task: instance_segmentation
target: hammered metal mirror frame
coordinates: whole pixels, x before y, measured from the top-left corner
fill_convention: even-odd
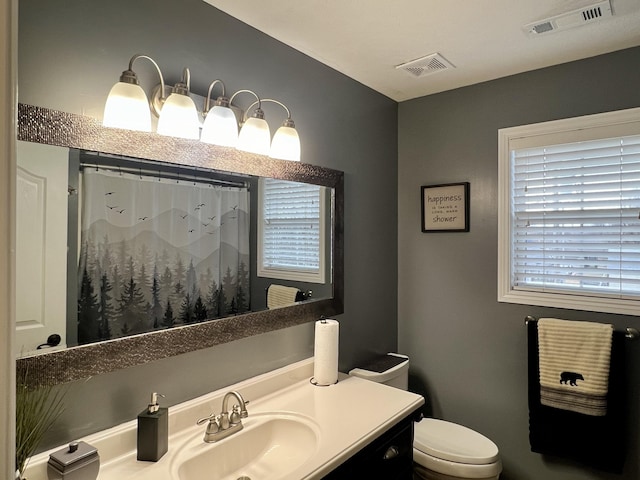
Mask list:
[[[231,148],[213,146],[194,140],[185,140],[156,134],[106,128],[96,119],[34,106],[18,104],[18,140],[126,156],[209,169],[316,184],[332,188],[332,264],[333,298],[304,302],[291,306],[218,319],[192,325],[184,326],[21,358],[17,360],[18,374],[27,369],[30,383],[34,385],[52,385],[65,383],[153,361],[316,320],[322,316],[331,316],[343,313],[344,277],[343,244],[344,172],[303,163],[272,159],[266,156],[241,152]]]

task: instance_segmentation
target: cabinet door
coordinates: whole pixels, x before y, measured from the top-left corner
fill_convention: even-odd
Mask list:
[[[413,420],[406,424],[402,425],[400,430],[374,449],[369,461],[370,469],[368,478],[375,478],[376,474],[377,478],[402,479],[411,479],[413,466]]]
[[[374,441],[324,478],[326,480],[361,479],[359,478],[393,480],[411,480],[413,465],[413,417],[409,416],[400,422],[390,430]]]

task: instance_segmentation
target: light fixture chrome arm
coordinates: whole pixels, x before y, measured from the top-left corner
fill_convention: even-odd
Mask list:
[[[128,70],[124,71],[121,76],[120,79],[121,82],[134,84],[138,85],[139,84],[137,76],[133,70],[133,66],[134,62],[140,58],[148,59],[155,67],[158,73],[160,80],[160,94],[162,98],[165,98],[165,85],[163,76],[158,64],[150,57],[146,55],[142,54],[135,54],[130,60]]]
[[[262,100],[260,98],[256,93],[251,90],[244,89],[236,92],[232,95],[229,102],[231,106],[233,101],[238,94],[243,93],[248,93],[252,94],[256,98],[256,102],[255,102],[248,108],[243,112],[241,123],[246,122],[247,118],[247,114],[251,107],[257,104],[257,108],[254,113],[254,117],[264,119],[264,113],[261,108],[261,104]]]
[[[181,94],[188,95],[190,88],[190,72],[189,68],[185,67],[183,71],[181,82],[179,82],[174,85],[172,93],[177,93]]]
[[[174,93],[188,96],[190,89],[190,70],[186,66],[183,70],[181,81],[176,83],[168,94],[166,92],[166,88],[163,80],[161,77],[161,84],[157,86],[152,90],[149,102],[150,104],[152,113],[158,118],[165,102],[171,93]]]
[[[283,108],[284,108],[287,114],[287,119],[291,120],[291,113],[289,109],[286,105],[279,101],[278,100],[266,98],[267,99],[261,99],[260,102],[265,103],[263,102],[268,102],[275,103],[279,105]],[[255,102],[251,105],[246,109],[249,110],[254,106],[259,102]]]
[[[291,117],[291,113],[288,107],[284,104],[278,100],[272,99],[266,98],[268,99],[261,99],[261,102],[269,102],[277,104],[284,108],[287,114],[287,118],[284,120],[283,126],[288,127],[295,128],[295,124]],[[248,112],[258,102],[254,102],[254,103],[250,105],[247,109]]]
[[[216,98],[214,105],[217,106],[229,107],[230,103],[229,99],[225,95],[225,85],[220,79],[216,79],[209,86],[207,95],[205,99],[204,108],[202,113],[204,117],[208,114],[211,108],[211,94],[215,85],[220,83],[222,90],[222,95]]]

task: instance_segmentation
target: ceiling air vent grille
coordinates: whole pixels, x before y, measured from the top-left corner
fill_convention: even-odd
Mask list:
[[[602,11],[600,7],[596,7],[596,8],[589,9],[582,12],[584,22],[585,21],[593,20],[595,19],[603,16]]]
[[[411,75],[415,77],[422,77],[456,67],[437,52],[397,66],[394,68],[403,70]]]
[[[609,0],[603,0],[589,5],[582,8],[570,11],[528,24],[523,27],[529,36],[536,36],[543,34],[580,26],[595,22],[607,17],[611,17],[613,14]]]

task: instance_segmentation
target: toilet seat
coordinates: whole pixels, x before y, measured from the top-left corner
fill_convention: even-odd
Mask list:
[[[414,425],[414,461],[430,470],[455,477],[466,478],[497,478],[502,469],[498,448],[492,441],[480,434],[466,427],[453,423],[431,418],[426,418]]]
[[[440,459],[460,463],[478,465],[482,465],[495,462],[499,457],[498,447],[490,440],[479,433],[461,425],[432,418],[427,418],[415,424],[414,447],[423,452]]]

